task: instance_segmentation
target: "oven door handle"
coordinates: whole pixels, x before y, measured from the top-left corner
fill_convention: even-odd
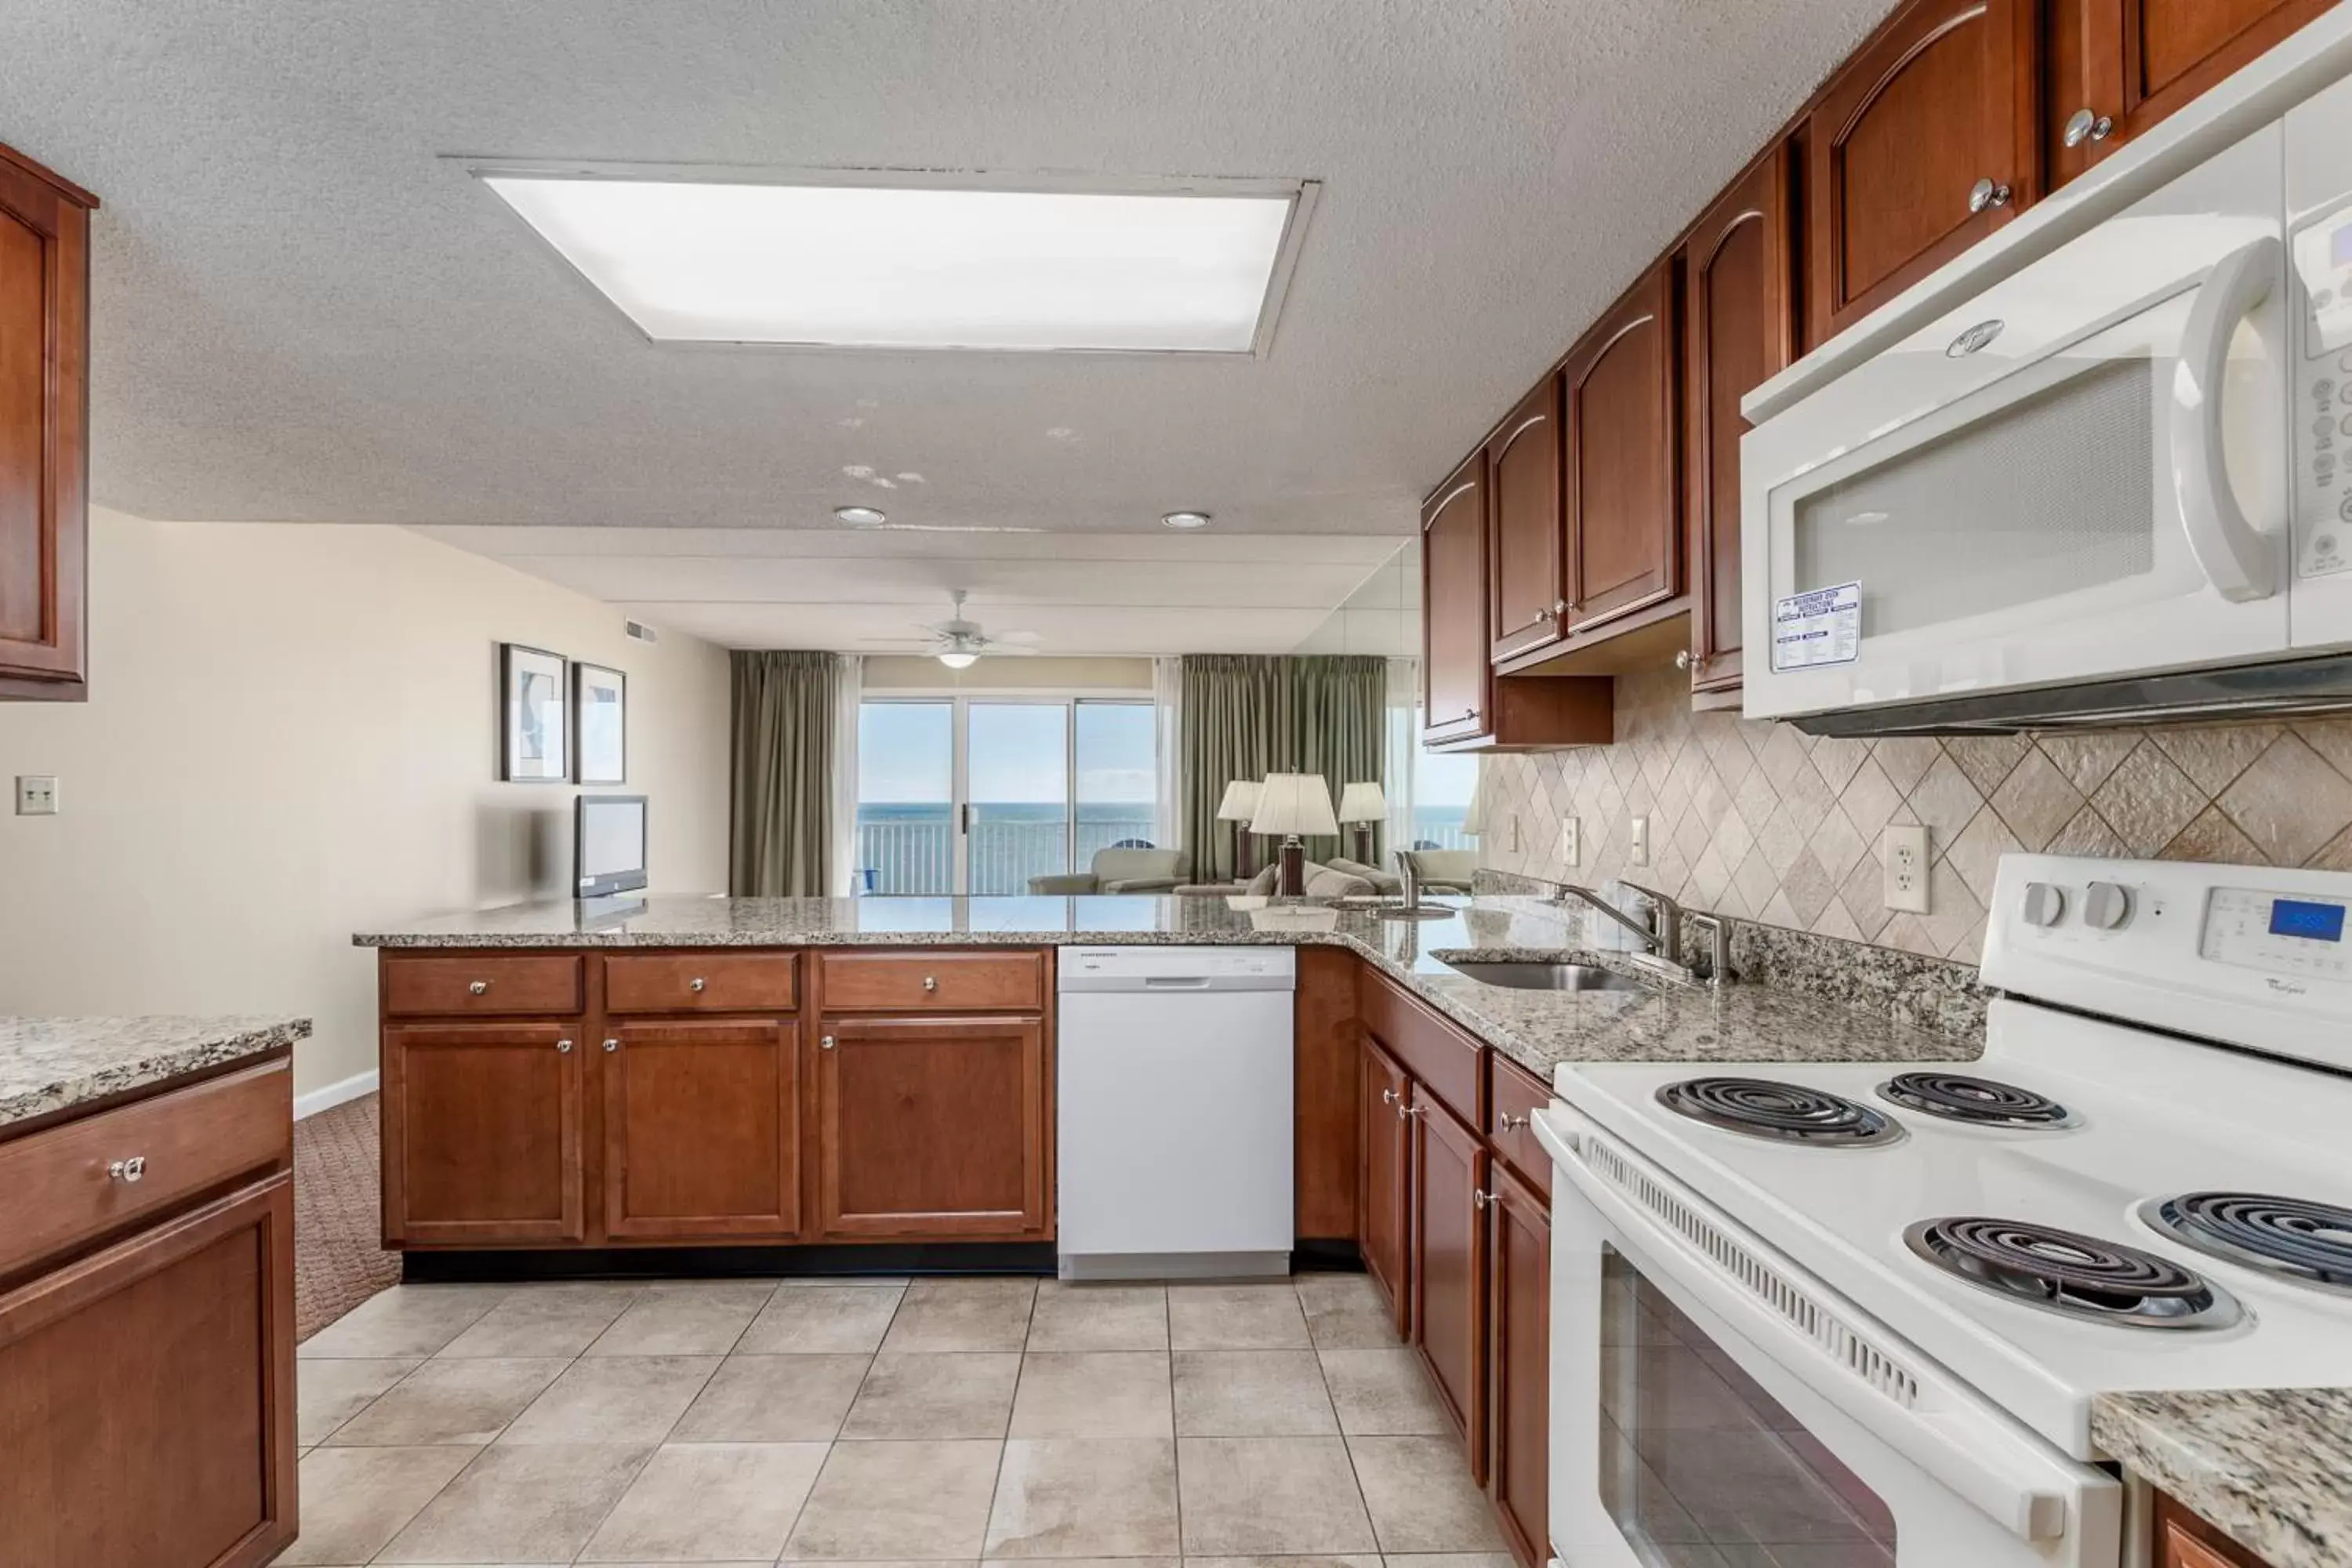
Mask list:
[[[2216,592],[2233,603],[2261,600],[2277,593],[2276,547],[2272,536],[2245,515],[2230,486],[2222,414],[2230,348],[2237,327],[2275,289],[2283,251],[2278,238],[2264,235],[2219,258],[2196,293],[2174,368],[2169,431],[2173,481],[2191,552]]]
[[[1645,1258],[1845,1415],[2022,1540],[2038,1542],[2063,1536],[2070,1514],[2068,1494],[2053,1487],[2051,1462],[2003,1417],[1923,1380],[1922,1393],[1937,1397],[1941,1410],[1907,1408],[1857,1380],[1856,1373],[1770,1309],[1678,1232],[1643,1214],[1587,1163],[1576,1113],[1557,1102],[1533,1118],[1538,1137],[1586,1202],[1622,1235],[1643,1241]],[[1711,1207],[1618,1145],[1611,1152],[1700,1215],[1712,1214]],[[1825,1289],[1808,1282],[1806,1288],[1827,1302],[1835,1300]],[[1856,1308],[1839,1308],[1857,1321],[1865,1321]],[[1850,1386],[1861,1398],[1846,1397],[1841,1391]]]

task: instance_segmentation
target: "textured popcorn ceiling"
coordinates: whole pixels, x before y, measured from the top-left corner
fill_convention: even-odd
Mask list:
[[[100,502],[152,517],[489,525],[824,527],[835,503],[881,503],[897,521],[1146,531],[1171,507],[1207,508],[1225,531],[1405,535],[1424,490],[1890,7],[1888,0],[933,0],[666,4],[625,0],[14,0],[0,8],[0,138],[97,191],[93,490]],[[1325,182],[1271,355],[1263,361],[803,353],[649,346],[444,153],[483,156],[1308,177]]]
[[[2000,856],[2017,851],[2352,869],[2352,720],[2019,737],[1815,739],[1787,725],[1688,710],[1685,679],[1674,671],[1619,680],[1616,745],[1483,760],[1486,866],[1593,886],[1621,879],[1661,889],[1690,905],[1780,925],[1974,963]],[[1877,842],[1888,823],[1926,823],[1931,846],[1930,910],[1926,916],[1885,910]],[[1651,864],[1633,868],[1626,858],[1632,816],[1651,815]],[[1578,816],[1586,853],[1574,868],[1558,858],[1560,818]]]

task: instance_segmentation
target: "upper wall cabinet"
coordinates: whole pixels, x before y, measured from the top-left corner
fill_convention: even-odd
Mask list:
[[[1562,440],[1559,379],[1549,374],[1507,418],[1486,449],[1490,480],[1490,607],[1493,658],[1497,662],[1559,640],[1565,605],[1560,595],[1563,546],[1561,492]]]
[[[1749,426],[1739,407],[1742,396],[1791,362],[1794,336],[1789,151],[1778,144],[1740,176],[1695,226],[1678,251],[1685,299],[1681,426],[1685,455],[1684,511],[1691,571],[1691,676],[1695,692],[1727,691],[1740,685],[1742,629],[1739,442]]]
[[[2053,184],[2073,178],[2331,7],[2332,0],[2050,0],[2046,30],[2045,148]]]
[[[1423,516],[1424,740],[1435,743],[1484,733],[1490,666],[1486,584],[1487,496],[1485,451],[1480,451],[1447,479],[1425,505]]]
[[[1817,345],[1998,227],[2038,195],[2035,0],[1915,0],[1845,64],[1826,86],[1802,125],[1809,160],[1806,184],[1807,342]]]
[[[1680,590],[1675,494],[1675,359],[1671,261],[1661,261],[1601,318],[1570,354],[1559,375],[1567,408],[1565,621],[1575,633],[1675,595]]]
[[[86,543],[89,216],[98,199],[30,161],[0,145],[0,699],[80,699],[86,695]]]

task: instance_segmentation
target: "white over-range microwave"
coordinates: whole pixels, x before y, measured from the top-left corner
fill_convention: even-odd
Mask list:
[[[2352,17],[2334,13],[1748,397],[1742,452],[1747,712],[1823,733],[1940,732],[2352,708]]]

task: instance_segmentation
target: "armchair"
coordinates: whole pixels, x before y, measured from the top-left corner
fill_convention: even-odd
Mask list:
[[[1128,893],[1156,893],[1171,891],[1190,878],[1190,857],[1173,849],[1110,847],[1096,852],[1088,872],[1042,876],[1029,879],[1028,890],[1034,895],[1059,896]]]

